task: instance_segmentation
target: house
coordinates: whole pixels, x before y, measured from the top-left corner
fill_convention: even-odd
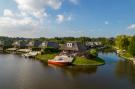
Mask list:
[[[0,51],[3,51],[4,43],[3,41],[0,41]]]
[[[37,40],[33,41],[29,41],[29,43],[27,45],[28,48],[37,47],[41,47],[39,46],[43,43],[40,41]]]
[[[42,48],[48,48],[49,47],[57,49],[59,48],[59,44],[55,42],[49,42],[46,41],[42,42],[43,43],[39,46]]]
[[[88,47],[94,47],[95,46],[94,42],[86,42],[85,46],[86,45]]]
[[[62,49],[63,49],[63,52],[68,53],[81,53],[86,51],[87,50],[86,47],[79,42],[68,42],[65,44],[64,45]]]
[[[97,41],[93,42],[86,42],[85,44],[87,48],[89,48],[98,47],[102,45],[102,43],[100,42],[95,42]]]
[[[3,47],[4,46],[4,42],[2,41],[0,41],[0,47]]]
[[[25,48],[26,46],[26,42],[24,41],[17,41],[13,42],[12,46],[15,48]]]
[[[94,43],[96,46],[100,46],[101,44],[101,42],[95,42]]]

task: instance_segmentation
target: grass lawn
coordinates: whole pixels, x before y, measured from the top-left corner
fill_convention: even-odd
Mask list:
[[[120,56],[128,60],[129,60],[134,57],[132,55],[128,53],[123,53],[125,54],[120,54]]]
[[[81,57],[76,57],[73,62],[72,64],[75,65],[101,65],[105,63],[104,60],[101,59],[97,57],[97,58],[92,59],[88,59]],[[42,54],[36,56],[37,59],[46,63],[47,63],[49,59],[53,59],[57,54],[45,54],[41,55]]]
[[[98,57],[93,59],[87,59],[83,57],[76,57],[74,61],[73,62],[74,65],[101,65],[105,63],[105,61]]]
[[[42,55],[40,54],[36,56],[37,59],[43,61],[44,62],[48,62],[49,59],[53,59],[57,54],[44,54]]]

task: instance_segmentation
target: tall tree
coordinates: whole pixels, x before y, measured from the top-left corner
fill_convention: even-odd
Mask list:
[[[115,43],[116,47],[117,47],[123,50],[127,50],[129,45],[129,41],[128,37],[124,35],[119,35],[121,36],[117,36],[115,40]]]
[[[135,36],[133,36],[131,40],[130,44],[128,48],[128,52],[135,57]]]

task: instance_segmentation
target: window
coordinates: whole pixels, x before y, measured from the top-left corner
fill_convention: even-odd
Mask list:
[[[46,43],[44,42],[43,41],[42,46],[46,46]]]
[[[67,43],[67,47],[72,47],[72,43]]]

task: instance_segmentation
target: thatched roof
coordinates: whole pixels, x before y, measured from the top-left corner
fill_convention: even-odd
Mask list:
[[[59,44],[55,42],[44,41],[46,42],[42,42],[41,47],[50,47],[55,48],[59,48]]]
[[[86,51],[86,47],[79,42],[68,42],[61,48],[64,50],[77,51]]]

